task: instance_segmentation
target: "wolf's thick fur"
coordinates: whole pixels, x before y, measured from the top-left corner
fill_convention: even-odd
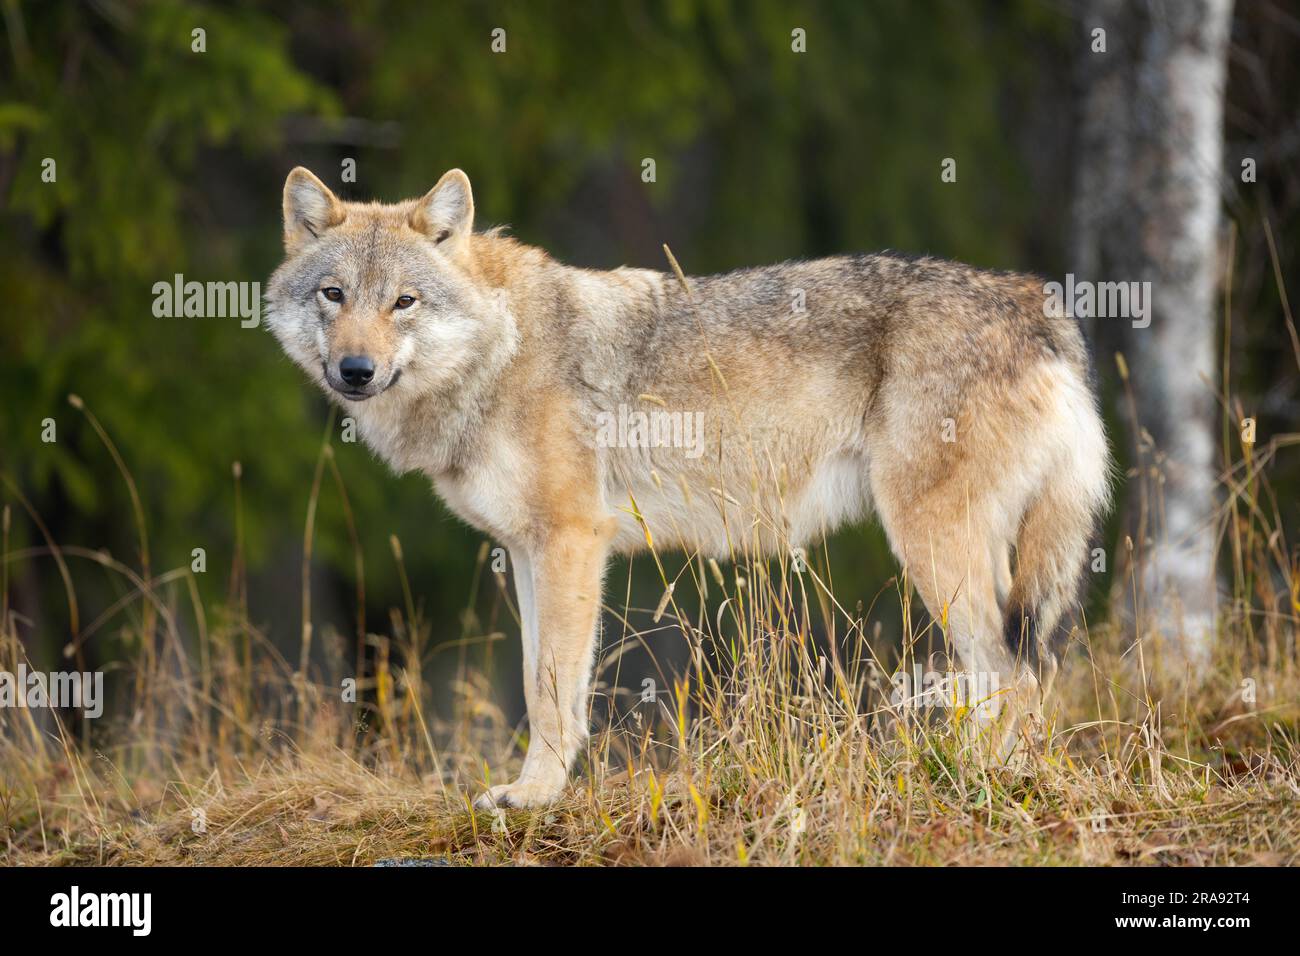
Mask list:
[[[521,611],[530,742],[520,777],[483,795],[484,804],[536,805],[556,798],[587,733],[587,697],[600,605],[602,571],[609,554],[645,548],[644,520],[657,545],[710,555],[786,551],[874,511],[931,615],[944,618],[962,665],[1037,695],[1040,660],[1054,669],[1050,642],[1075,593],[1092,527],[1108,496],[1108,449],[1088,377],[1086,346],[1073,319],[1046,317],[1041,280],[928,258],[868,255],[789,263],[679,282],[671,273],[627,268],[604,272],[572,268],[497,232],[474,233],[470,181],[453,169],[424,198],[394,205],[344,203],[301,167],[289,174],[284,195],[286,259],[268,283],[268,323],[288,354],[348,410],[368,444],[396,470],[425,472],[454,513],[509,547]],[[703,422],[700,447],[682,448],[669,424],[674,413]],[[374,378],[358,388],[343,379],[339,362],[349,355],[371,360]],[[665,426],[653,442],[636,428],[638,412]],[[618,432],[601,426],[620,414],[635,426]]]

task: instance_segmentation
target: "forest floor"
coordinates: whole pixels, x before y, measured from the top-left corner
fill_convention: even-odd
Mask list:
[[[142,730],[88,747],[11,710],[0,750],[0,862],[11,864],[369,865],[402,860],[430,864],[624,864],[1143,865],[1295,864],[1300,861],[1300,691],[1293,643],[1247,655],[1245,643],[1224,640],[1213,672],[1191,692],[1184,680],[1156,689],[1117,635],[1093,635],[1091,654],[1075,649],[1059,682],[1055,723],[1013,767],[1000,766],[962,731],[972,717],[961,708],[908,713],[886,703],[864,712],[865,681],[799,644],[746,649],[724,678],[701,663],[694,675],[595,734],[568,793],[548,810],[472,812],[471,798],[518,765],[526,737],[503,724],[482,682],[471,675],[461,684],[457,723],[424,722],[396,680],[386,703],[369,709],[370,730],[359,733],[350,708],[330,704],[317,688],[286,688],[277,714],[262,714],[232,697],[204,714],[222,713],[218,723],[173,737],[160,728],[184,726],[184,717],[136,712],[136,727],[158,727],[147,744]],[[307,720],[289,717],[305,699]]]

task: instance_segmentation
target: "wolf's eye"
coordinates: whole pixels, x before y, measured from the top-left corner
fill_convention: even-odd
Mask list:
[[[395,304],[397,309],[406,309],[413,305],[416,301],[414,297],[409,295],[400,295]]]
[[[340,302],[344,299],[342,290],[336,287],[327,287],[320,290],[326,299],[332,302]]]

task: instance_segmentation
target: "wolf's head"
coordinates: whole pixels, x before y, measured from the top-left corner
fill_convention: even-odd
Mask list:
[[[458,169],[447,172],[423,198],[392,205],[342,202],[314,174],[299,166],[288,175],[283,194],[285,260],[267,284],[268,324],[290,357],[324,387],[351,401],[363,401],[392,389],[417,393],[454,387],[499,343],[509,318],[491,291],[474,280],[471,243],[474,206],[469,179]]]

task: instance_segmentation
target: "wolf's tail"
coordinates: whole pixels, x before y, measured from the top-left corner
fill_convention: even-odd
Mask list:
[[[1050,653],[1063,614],[1075,603],[1083,571],[1090,559],[1089,542],[1109,501],[1111,464],[1102,424],[1089,388],[1080,380],[1062,382],[1059,396],[1061,417],[1053,431],[1052,465],[1047,471],[1037,493],[1023,514],[1015,544],[1015,570],[1005,609],[1004,636],[1014,656],[1031,668],[1037,668],[1041,658]]]

